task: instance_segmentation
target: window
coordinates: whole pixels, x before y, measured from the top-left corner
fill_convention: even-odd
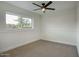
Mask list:
[[[11,28],[16,29],[14,28],[19,29],[28,28],[32,28],[32,20],[29,18],[17,16],[16,15],[6,14],[6,24],[8,28]]]

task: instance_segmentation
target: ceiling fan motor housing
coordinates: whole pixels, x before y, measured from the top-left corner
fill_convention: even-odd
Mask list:
[[[45,3],[42,3],[43,6],[45,6]]]

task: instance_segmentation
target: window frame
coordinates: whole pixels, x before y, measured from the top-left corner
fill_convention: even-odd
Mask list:
[[[31,17],[27,17],[20,14],[18,14],[11,12],[6,12],[5,15],[5,19],[6,29],[9,30],[16,30],[14,31],[21,30],[30,30],[34,29],[34,19]],[[6,22],[6,14],[8,14],[18,16],[23,18],[27,18],[31,19],[32,27],[22,28],[20,29],[16,28],[12,29],[14,28],[8,28]]]

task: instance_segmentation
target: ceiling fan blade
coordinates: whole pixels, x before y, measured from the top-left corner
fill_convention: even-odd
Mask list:
[[[47,8],[45,9],[51,10],[55,10],[55,8]]]
[[[43,7],[39,5],[37,5],[39,4],[31,3],[39,7]]]
[[[34,9],[33,11],[41,10],[41,8],[37,8],[39,9]]]
[[[48,6],[53,2],[51,1],[49,1],[44,7],[46,8]]]

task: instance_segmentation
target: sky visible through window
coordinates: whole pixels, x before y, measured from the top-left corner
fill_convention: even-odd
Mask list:
[[[15,24],[15,25],[19,23],[16,21],[19,17],[14,15],[6,14],[6,24]]]

